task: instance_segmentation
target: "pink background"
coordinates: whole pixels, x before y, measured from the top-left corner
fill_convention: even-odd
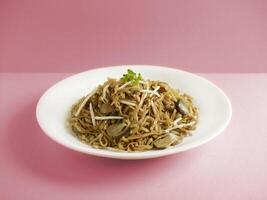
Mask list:
[[[0,200],[7,200],[48,200],[52,199],[63,200],[108,200],[112,199],[119,200],[145,200],[149,199],[158,200],[209,200],[267,200],[267,134],[266,130],[267,114],[266,109],[267,96],[265,91],[267,83],[267,74],[201,74],[221,87],[231,99],[233,107],[233,117],[230,124],[222,134],[208,143],[195,149],[175,155],[157,159],[134,161],[124,161],[94,157],[69,150],[49,139],[41,130],[36,122],[35,113],[36,104],[41,94],[52,84],[70,74],[46,73],[13,73],[7,74],[1,73],[0,78],[0,128]]]
[[[176,0],[62,0],[0,0],[0,71],[5,72],[76,72],[100,66],[127,64],[146,64],[171,66],[194,72],[267,72],[267,0],[204,0],[198,1]]]

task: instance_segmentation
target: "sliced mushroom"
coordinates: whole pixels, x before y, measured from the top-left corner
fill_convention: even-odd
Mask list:
[[[176,103],[176,107],[178,111],[179,112],[184,115],[188,114],[189,112],[188,107],[185,101],[181,99]]]
[[[154,146],[157,148],[166,148],[170,146],[174,143],[177,144],[177,142],[179,139],[180,138],[176,135],[172,133],[170,133],[165,136],[160,138],[155,141],[154,142]]]
[[[103,114],[110,114],[113,110],[112,106],[108,104],[102,104],[100,107],[100,112]]]
[[[128,128],[125,123],[118,123],[110,125],[107,129],[107,134],[112,137],[117,137],[123,135],[128,129]]]

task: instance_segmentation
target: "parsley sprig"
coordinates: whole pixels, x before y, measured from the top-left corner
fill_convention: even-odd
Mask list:
[[[123,76],[120,80],[125,83],[130,81],[132,84],[138,84],[140,80],[141,81],[143,79],[140,73],[136,74],[136,73],[129,69],[127,70],[127,74],[123,74]]]

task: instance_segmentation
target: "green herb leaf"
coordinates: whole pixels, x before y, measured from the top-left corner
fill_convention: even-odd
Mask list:
[[[123,76],[120,80],[124,82],[125,83],[131,81],[132,84],[138,84],[141,79],[142,81],[142,77],[140,73],[138,73],[138,75],[134,72],[132,70],[128,69],[127,72],[127,74],[123,74]]]

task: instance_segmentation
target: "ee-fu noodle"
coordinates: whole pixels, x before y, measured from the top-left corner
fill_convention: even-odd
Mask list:
[[[133,71],[129,70],[120,80],[112,79],[108,79],[104,84],[99,86],[86,96],[82,98],[72,107],[70,117],[68,121],[72,130],[79,139],[95,148],[132,152],[158,149],[162,149],[182,143],[183,138],[190,135],[190,131],[195,129],[198,119],[198,113],[197,109],[193,104],[192,99],[189,95],[180,93],[179,90],[171,88],[167,83],[153,80],[143,80],[140,74],[136,75]]]

